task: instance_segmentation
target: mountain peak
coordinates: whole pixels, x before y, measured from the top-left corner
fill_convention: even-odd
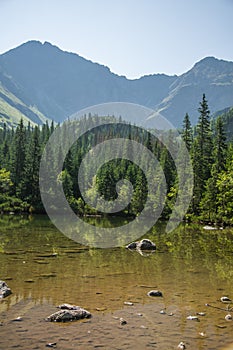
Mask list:
[[[175,125],[179,125],[186,112],[190,115],[192,122],[196,122],[198,104],[204,92],[206,94],[211,112],[233,105],[233,62],[224,61],[211,56],[203,58],[188,71],[180,76],[170,76],[163,74],[152,74],[136,79],[130,80],[112,73],[109,68],[86,59],[74,53],[64,51],[47,41],[43,42],[32,40],[21,45],[5,53],[0,56],[0,82],[5,89],[17,97],[27,106],[36,106],[38,111],[48,118],[61,122],[68,116],[88,106],[109,102],[127,102],[139,104],[159,111]],[[17,107],[12,96],[12,101],[5,95],[4,99],[13,109]],[[31,112],[26,110],[27,115],[31,118]]]

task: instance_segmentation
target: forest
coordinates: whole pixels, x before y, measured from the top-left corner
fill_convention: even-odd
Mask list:
[[[232,116],[232,109],[225,115],[212,119],[205,94],[204,93],[198,109],[199,117],[197,125],[192,127],[188,113],[184,116],[183,124],[180,135],[186,146],[192,162],[194,183],[193,194],[189,207],[184,219],[194,221],[194,220],[229,225],[233,225],[233,144],[227,133],[225,122]],[[39,181],[39,172],[41,157],[46,144],[55,129],[61,127],[52,123],[39,126],[24,125],[22,119],[16,128],[8,129],[5,124],[0,131],[0,212],[5,213],[45,213],[40,194]],[[90,130],[80,137],[69,150],[65,158],[62,171],[58,174],[56,181],[61,182],[68,202],[75,213],[81,216],[101,214],[86,203],[80,191],[77,173],[83,158],[94,146],[106,140],[114,138],[125,138],[139,142],[154,154],[163,170],[167,184],[165,204],[160,219],[168,219],[173,209],[179,186],[176,166],[171,155],[160,139],[156,138],[155,134],[148,130],[132,125],[114,117],[106,117],[106,125],[91,129],[94,116],[86,115],[80,121],[81,126],[85,124]],[[115,158],[100,168],[93,178],[93,185],[105,200],[113,201],[117,198],[116,183],[123,178],[129,180],[133,187],[133,194],[130,202],[118,215],[134,217],[140,214],[147,200],[148,190],[146,176],[138,165],[126,159]],[[48,157],[56,159],[62,158],[63,149],[60,145],[57,149],[52,149]],[[167,131],[162,135],[173,142],[172,133]],[[63,140],[69,137],[63,127]],[[94,196],[90,189],[86,196]],[[107,124],[110,119],[111,124]]]

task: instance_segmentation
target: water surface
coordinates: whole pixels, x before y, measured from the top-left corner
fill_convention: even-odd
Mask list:
[[[82,246],[66,237],[55,228],[46,217],[1,216],[0,221],[0,279],[5,280],[14,293],[0,302],[1,335],[0,348],[43,349],[48,340],[56,340],[61,349],[81,348],[85,349],[99,347],[106,349],[142,349],[146,348],[175,349],[180,341],[184,341],[188,349],[222,349],[233,341],[233,321],[226,321],[225,317],[229,312],[213,308],[216,307],[230,309],[233,304],[228,306],[220,302],[220,297],[226,295],[233,299],[233,231],[229,229],[207,231],[196,225],[181,225],[172,233],[166,234],[164,224],[157,224],[146,236],[154,241],[158,248],[155,253],[142,255],[135,251],[129,251],[123,247],[107,249],[95,249]],[[65,302],[79,305],[91,311],[94,317],[87,322],[77,322],[61,325],[44,322],[45,317],[51,313],[57,311],[56,306]],[[149,298],[146,293],[152,289],[162,290],[163,298]],[[199,316],[200,322],[187,320],[188,315],[196,315],[197,312],[204,312],[206,316]],[[110,221],[105,219],[104,226],[114,225],[121,220],[115,218]],[[125,317],[128,325],[120,326],[117,317]],[[17,316],[23,317],[22,322],[11,322]],[[76,332],[78,326],[79,338],[74,338],[74,328]],[[100,225],[103,219],[90,219]],[[133,302],[133,306],[124,305],[128,301]],[[206,302],[214,307],[206,307]],[[165,310],[164,315],[159,312]]]

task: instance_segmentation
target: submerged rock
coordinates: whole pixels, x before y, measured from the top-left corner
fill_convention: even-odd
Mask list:
[[[137,244],[140,242],[133,242],[129,244],[125,247],[128,249],[132,249],[132,250],[137,248]]]
[[[157,290],[152,290],[148,292],[147,295],[151,297],[163,297],[163,295],[161,291]]]
[[[88,311],[78,306],[67,304],[63,304],[58,307],[62,309],[61,310],[54,313],[47,317],[46,321],[57,322],[64,322],[77,320],[91,317],[91,313]]]
[[[233,301],[231,299],[226,296],[224,296],[220,298],[220,301],[224,303],[230,303]]]
[[[12,292],[10,288],[8,286],[5,281],[1,281],[0,279],[0,299],[4,298],[10,295],[11,293],[12,295]]]
[[[225,320],[229,321],[233,321],[231,320],[233,319],[231,314],[229,314],[225,316]]]
[[[193,316],[191,315],[187,317],[187,320],[191,320],[199,322],[200,321],[198,317],[197,316]]]
[[[127,323],[127,321],[122,318],[120,318],[120,325],[126,325]]]
[[[136,249],[141,250],[156,250],[156,246],[151,240],[147,239],[143,239],[140,241],[133,242],[126,246],[127,249],[131,249],[132,250]]]

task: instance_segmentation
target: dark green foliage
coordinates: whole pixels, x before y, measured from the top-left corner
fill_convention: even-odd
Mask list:
[[[187,150],[190,151],[192,145],[193,139],[193,131],[191,125],[191,124],[188,113],[186,113],[183,123],[182,136],[182,138],[185,143]]]
[[[79,215],[94,214],[101,214],[94,207],[86,202],[89,198],[94,204],[98,202],[98,196],[111,204],[117,199],[129,197],[129,188],[124,184],[117,193],[117,182],[126,179],[131,183],[133,190],[130,201],[117,215],[137,216],[147,207],[155,208],[160,205],[160,191],[156,192],[162,185],[161,178],[153,175],[156,180],[155,191],[150,195],[146,176],[139,166],[147,161],[143,153],[138,165],[126,158],[129,153],[133,160],[135,155],[131,144],[124,145],[122,152],[123,157],[118,156],[116,148],[115,158],[103,164],[88,182],[85,195],[80,193],[78,175],[81,162],[87,154],[93,152],[93,148],[106,140],[122,138],[138,142],[144,146],[155,155],[165,175],[167,187],[167,198],[163,212],[161,217],[167,219],[173,210],[181,182],[190,175],[184,164],[184,151],[186,146],[191,155],[194,175],[194,188],[193,199],[189,209],[189,215],[197,215],[203,220],[233,223],[232,217],[233,199],[233,145],[226,140],[226,117],[219,117],[211,124],[207,101],[204,94],[199,109],[199,120],[194,133],[187,113],[185,116],[181,136],[184,142],[182,147],[171,131],[164,132],[159,139],[152,133],[141,128],[122,122],[113,117],[106,117],[106,124],[90,130],[93,125],[92,115],[84,116],[79,122],[79,127],[89,131],[84,134],[74,143],[65,156],[64,147],[69,139],[70,132],[74,132],[72,122],[68,121],[62,128],[55,126],[60,133],[62,143],[53,149],[47,147],[46,160],[47,167],[57,169],[58,165],[63,163],[63,169],[50,180],[62,183],[65,195],[73,211]],[[9,130],[5,125],[0,131],[0,211],[32,211],[39,212],[43,211],[39,187],[39,170],[41,157],[44,147],[55,128],[53,124],[51,126],[47,123],[41,127],[24,126],[22,120],[16,129]],[[178,177],[175,163],[168,149],[178,152],[177,164],[185,171]],[[86,164],[85,171],[88,175],[90,169],[90,164]],[[108,155],[109,148],[106,148],[103,159]],[[150,174],[155,170],[149,167]],[[49,184],[48,191],[53,191]],[[188,186],[187,180],[183,184]],[[163,145],[162,139],[167,146]]]

